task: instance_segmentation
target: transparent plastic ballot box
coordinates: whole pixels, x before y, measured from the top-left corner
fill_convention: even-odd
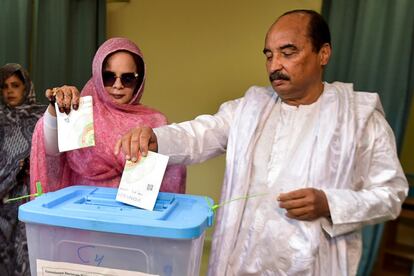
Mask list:
[[[117,189],[112,188],[85,186],[73,186],[47,193],[19,207],[19,219],[25,222],[28,244],[31,271],[31,275],[68,275],[77,273],[85,275],[104,275],[106,268],[122,271],[110,275],[126,275],[126,272],[138,272],[127,275],[175,275],[179,276],[192,275],[199,275],[200,264],[203,248],[205,230],[213,224],[213,213],[211,209],[212,200],[203,196],[167,193],[159,193],[154,210],[150,211],[127,205],[115,200]],[[94,272],[90,274],[84,272],[90,270]]]

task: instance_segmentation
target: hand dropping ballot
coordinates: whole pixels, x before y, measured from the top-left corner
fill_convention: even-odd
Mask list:
[[[55,108],[57,112],[58,145],[59,151],[62,152],[96,145],[95,144],[93,120],[93,113],[92,96],[86,96],[80,98],[78,110],[71,109],[69,114],[59,112],[58,109],[57,103],[55,103]]]
[[[121,202],[152,211],[154,207],[157,198],[167,165],[169,157],[164,155],[149,151],[147,156],[142,158],[136,163],[127,160],[122,176],[116,199]]]

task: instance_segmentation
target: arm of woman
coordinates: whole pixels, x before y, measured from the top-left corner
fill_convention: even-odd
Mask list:
[[[57,132],[57,118],[49,113],[50,105],[48,109],[45,113],[44,116],[44,120],[43,127],[44,137],[45,151],[47,155],[51,155],[54,156],[59,155],[58,143]]]

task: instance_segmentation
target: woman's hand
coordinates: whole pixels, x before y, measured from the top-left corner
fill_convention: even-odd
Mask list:
[[[58,106],[59,112],[69,114],[71,109],[77,110],[79,106],[80,93],[76,87],[64,85],[64,86],[51,89],[47,89],[45,93],[46,98],[48,99],[50,104],[48,109],[52,116],[56,116],[56,112],[54,108],[55,101]]]

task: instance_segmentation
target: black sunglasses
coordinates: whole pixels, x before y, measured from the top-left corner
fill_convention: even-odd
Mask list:
[[[138,78],[138,73],[132,72],[124,73],[120,75],[122,76],[116,76],[115,72],[109,71],[105,71],[102,73],[103,83],[105,87],[113,86],[113,85],[118,77],[121,81],[124,87],[129,88],[135,88]]]

